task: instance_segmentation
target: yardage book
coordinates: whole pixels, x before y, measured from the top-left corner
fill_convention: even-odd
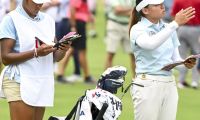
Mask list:
[[[59,47],[62,43],[67,44],[68,44],[69,41],[73,41],[72,42],[77,39],[81,37],[81,35],[80,35],[75,32],[69,32],[67,35],[63,36],[63,38],[58,41],[54,46],[54,47],[59,48]]]
[[[194,60],[194,61],[198,58],[200,58],[200,54],[196,54],[198,55],[192,55],[188,57],[184,60],[182,61],[177,61],[167,65],[162,68],[161,70],[169,71],[175,67],[179,65],[181,65],[188,61],[188,60],[192,60],[190,61]]]
[[[62,43],[67,44],[68,44],[69,41],[73,41],[72,42],[77,39],[81,37],[81,35],[80,35],[75,32],[69,32],[67,35],[63,36],[63,38],[59,40],[55,43],[56,42],[47,42],[38,38],[39,37],[35,37],[36,43],[39,43],[39,45],[45,44],[49,45],[53,45],[53,47],[57,48],[57,50]]]

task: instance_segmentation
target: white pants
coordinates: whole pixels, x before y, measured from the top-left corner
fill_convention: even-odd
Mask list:
[[[176,116],[178,100],[178,94],[177,90],[176,83],[173,76],[166,76],[168,77],[162,76],[143,75],[145,74],[141,75],[138,75],[134,81],[134,83],[136,83],[145,86],[143,87],[133,84],[132,88],[131,89],[131,93],[134,104],[134,112],[135,120],[176,120]]]

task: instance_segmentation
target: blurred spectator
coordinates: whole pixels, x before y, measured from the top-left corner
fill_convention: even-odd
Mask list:
[[[112,1],[110,0],[104,0],[104,5],[105,19],[105,24],[107,27],[108,14],[109,12],[112,8],[112,3],[111,5]],[[106,37],[106,33],[107,33],[105,29],[105,35]]]
[[[80,67],[79,58],[79,51],[75,49],[74,48],[73,55],[74,69],[73,74],[69,76],[66,77],[66,79],[64,78],[65,81],[70,82],[74,82],[78,80],[82,80]],[[67,66],[68,60],[66,60],[68,56],[70,55],[67,55],[72,53],[66,53],[65,59],[66,58],[65,60],[64,58],[62,62],[61,60],[61,64],[59,64],[59,68],[63,68],[64,69],[59,69],[59,71],[62,71],[60,70],[65,71],[65,69]],[[64,72],[63,71],[63,76],[64,76]]]
[[[172,16],[176,16],[175,15],[179,10],[184,9],[190,6],[194,7],[196,12],[195,16],[196,17],[191,20],[185,25],[180,27],[177,32],[181,45],[179,48],[180,54],[182,58],[186,58],[188,56],[188,52],[190,54],[199,54],[200,52],[200,44],[198,40],[199,39],[200,31],[200,0],[174,0],[173,6],[172,9]],[[191,86],[186,82],[186,75],[188,71],[185,67],[180,67],[179,70],[179,74],[180,72],[178,87],[180,88],[187,87]],[[193,88],[197,88],[199,83],[199,74],[195,66],[192,70],[192,81],[191,85]]]
[[[89,36],[91,36],[93,38],[97,37],[97,33],[95,29],[96,28],[95,25],[96,11],[97,5],[97,1],[95,0],[87,0],[89,9],[93,16],[93,20],[89,22],[89,32],[88,30]]]
[[[164,2],[166,14],[164,18],[163,19],[164,21],[169,23],[170,22],[172,21],[171,11],[172,5],[174,0],[165,0]]]
[[[23,0],[10,0],[10,10],[14,10],[22,1]]]
[[[57,40],[59,40],[65,35],[69,32],[70,32],[70,28],[68,20],[66,17],[67,12],[69,8],[69,0],[53,0],[51,3],[47,3],[43,4],[43,10],[54,18],[56,22],[56,36]],[[65,61],[63,59],[66,59],[64,58],[57,64],[56,62],[55,65],[55,73],[57,74],[57,78],[58,82],[60,82],[65,83],[66,81],[64,77],[63,77],[65,69],[62,67],[64,63],[61,61]]]
[[[56,25],[59,20],[58,17],[57,13],[58,15],[58,7],[60,4],[61,0],[51,0],[51,2],[49,3],[44,3],[42,7],[43,12],[47,13],[48,14],[55,20],[56,23]]]
[[[71,31],[74,31],[81,35],[81,36],[82,37],[77,40],[73,41],[72,46],[72,48],[68,51],[67,51],[65,59],[66,65],[67,65],[68,62],[70,57],[73,53],[73,52],[77,50],[78,52],[79,63],[80,63],[82,70],[83,68],[84,82],[87,83],[95,83],[94,79],[93,78],[90,74],[87,59],[87,41],[86,30],[86,26],[87,22],[88,22],[92,19],[91,15],[92,16],[91,12],[89,10],[87,0],[70,0],[70,9],[67,14],[67,15],[70,20],[70,25]],[[65,67],[67,67],[66,66],[62,66]]]
[[[122,45],[123,48],[126,53],[130,54],[131,60],[131,68],[133,71],[133,75],[134,73],[135,65],[135,61],[134,56],[131,52],[130,43],[128,32],[128,27],[129,19],[133,6],[135,6],[135,0],[113,0],[109,2],[110,9],[107,14],[108,14],[107,26],[106,31],[107,31],[105,40],[107,53],[105,68],[111,67],[112,65],[113,59],[116,53],[119,46],[120,45]]]
[[[106,19],[107,17],[109,12],[112,8],[111,4],[112,6],[112,0],[104,0],[105,12]]]
[[[5,14],[9,12],[10,8],[10,1],[8,0],[0,0],[0,23]]]
[[[46,3],[43,5],[43,9],[46,13],[50,15],[55,19],[56,23],[56,38],[59,40],[65,35],[70,32],[70,26],[69,19],[66,15],[69,10],[69,0],[52,0],[52,2],[50,3]],[[59,64],[55,63],[55,73],[57,74],[57,78],[58,82],[65,83],[68,81],[73,81],[81,78],[80,75],[80,65],[78,59],[78,52],[76,51],[73,53],[75,70],[73,75],[68,77],[67,76],[67,81],[66,78],[64,76],[66,66],[68,62],[66,57],[68,57],[68,55],[67,55],[58,63]]]
[[[74,81],[78,79],[82,79],[81,78],[80,74],[81,76],[80,65],[78,55],[78,51],[74,51],[73,53],[74,63],[74,74],[70,75],[72,76],[67,77],[67,81],[64,77],[65,68],[66,68],[68,61],[67,56],[68,58],[67,52],[64,58],[58,63],[57,79],[59,82],[70,81]],[[59,40],[65,35],[70,32],[70,24],[69,19],[66,15],[70,8],[69,4],[70,0],[60,0],[62,1],[59,7],[59,11],[58,14],[60,19],[61,17],[61,21],[57,24],[57,28],[56,33],[58,40]]]

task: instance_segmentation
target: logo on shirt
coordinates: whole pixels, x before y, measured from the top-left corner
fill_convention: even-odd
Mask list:
[[[150,31],[149,33],[149,37],[150,36],[157,34],[153,31]]]
[[[165,28],[165,25],[164,25],[159,29],[161,30]]]

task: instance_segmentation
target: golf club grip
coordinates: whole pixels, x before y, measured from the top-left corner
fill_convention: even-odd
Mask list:
[[[102,120],[103,116],[106,111],[108,107],[108,104],[106,103],[104,103],[101,109],[98,114],[96,119],[94,120]]]

